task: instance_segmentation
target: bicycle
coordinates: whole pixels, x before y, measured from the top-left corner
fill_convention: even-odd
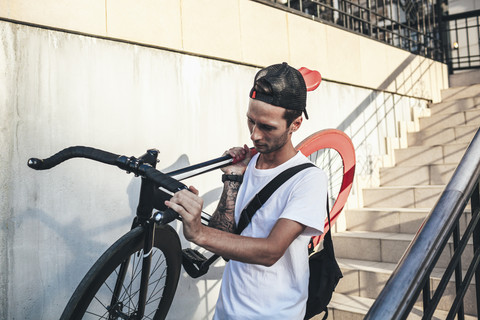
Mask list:
[[[187,188],[180,180],[202,174],[232,163],[229,155],[167,173],[163,173],[155,168],[157,163],[158,151],[153,148],[138,158],[122,156],[89,147],[70,147],[44,160],[33,158],[29,159],[28,166],[37,170],[47,170],[71,158],[86,158],[112,165],[142,178],[136,216],[132,223],[131,230],[115,242],[94,264],[77,287],[66,306],[60,318],[65,319],[165,319],[171,305],[177,287],[182,263],[187,272],[194,278],[207,273],[209,265],[216,259],[215,254],[208,259],[195,250],[186,249],[182,252],[179,236],[169,223],[178,217],[177,213],[164,207],[162,200],[178,191]],[[341,175],[339,191],[329,190],[329,195],[337,195],[332,207],[331,214],[332,225],[337,218],[345,204],[352,185],[355,166],[355,153],[351,141],[343,132],[333,129],[327,129],[313,134],[300,143],[297,148],[315,163],[324,158],[330,163],[335,162],[334,157],[338,157],[342,163],[337,172],[326,170],[332,177]],[[210,216],[205,213],[201,216],[203,223],[207,224]],[[334,150],[338,154],[333,156],[325,150]],[[319,243],[321,236],[314,239],[315,245]]]

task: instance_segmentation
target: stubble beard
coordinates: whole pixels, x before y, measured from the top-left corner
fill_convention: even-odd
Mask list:
[[[257,146],[257,151],[262,154],[269,154],[275,152],[279,150],[285,146],[288,140],[288,130],[286,130],[284,134],[283,134],[272,142],[271,144],[263,144],[263,146],[259,148]]]

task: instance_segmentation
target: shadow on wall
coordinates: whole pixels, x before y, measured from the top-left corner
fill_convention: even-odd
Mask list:
[[[418,58],[416,55],[410,54],[392,73],[388,78],[384,80],[376,90],[371,91],[345,119],[336,128],[345,132],[351,137],[357,152],[357,175],[371,176],[370,185],[373,186],[379,184],[373,180],[372,174],[383,164],[381,159],[375,159],[372,155],[372,146],[367,143],[368,139],[377,137],[380,155],[390,155],[391,151],[387,143],[387,138],[393,138],[400,139],[404,133],[400,131],[399,124],[400,120],[415,121],[412,108],[424,109],[428,101],[386,91],[394,84],[396,91],[412,94],[419,90],[423,90],[422,77],[434,66],[434,62],[427,59]],[[415,61],[421,61],[415,66],[411,67]],[[368,111],[373,104],[374,112]],[[403,81],[399,82],[403,75]],[[404,75],[408,72],[408,76]]]
[[[20,286],[25,287],[19,292],[29,292],[29,297],[23,297],[28,303],[23,307],[22,316],[26,319],[38,319],[47,314],[59,317],[68,300],[83,277],[98,258],[117,239],[112,239],[111,243],[106,243],[95,236],[101,234],[108,234],[120,230],[120,234],[127,233],[137,208],[141,178],[132,178],[126,189],[130,211],[129,215],[97,225],[93,222],[90,227],[82,227],[81,217],[75,217],[67,223],[62,223],[54,216],[61,213],[55,212],[50,213],[31,207],[16,215],[14,222],[17,226],[17,232],[16,239],[22,239],[22,233],[39,233],[34,236],[39,240],[40,246],[32,246],[22,243],[17,244],[18,248],[13,248],[16,258],[29,256],[31,263],[20,264],[21,270],[17,274],[23,278],[13,282]],[[192,280],[186,273],[182,273],[179,288],[183,285],[188,292],[189,300],[200,301],[202,298],[196,284],[203,281],[207,295],[210,289],[211,279],[219,284],[223,270],[221,263],[212,266],[208,274],[200,279]],[[206,207],[219,199],[222,187],[211,189],[202,195]],[[187,155],[183,154],[170,166],[161,170],[166,172],[189,166],[190,162]],[[183,247],[191,247],[190,243],[184,239],[180,222],[176,221],[171,224],[179,232]],[[47,235],[57,240],[55,246],[40,240]],[[212,306],[207,306],[206,314],[210,314],[214,306],[214,301]],[[57,248],[55,252],[51,252],[53,247]],[[68,213],[68,207],[63,213]],[[57,270],[53,274],[50,270]]]
[[[16,216],[15,222],[23,232],[38,232],[38,225],[44,225],[43,232],[54,233],[58,243],[62,244],[64,248],[61,252],[52,253],[58,255],[58,259],[49,259],[51,246],[47,244],[40,247],[25,245],[14,252],[22,256],[30,256],[30,262],[20,266],[26,272],[22,272],[22,281],[15,281],[16,285],[25,286],[30,295],[29,297],[22,297],[29,302],[23,310],[23,316],[27,319],[38,319],[40,314],[44,314],[45,309],[55,306],[60,314],[83,275],[71,274],[75,270],[88,270],[101,252],[107,249],[104,243],[93,239],[92,234],[113,230],[130,223],[131,217],[122,218],[112,221],[107,226],[103,225],[97,228],[83,229],[78,227],[80,218],[76,218],[67,224],[60,224],[53,215],[37,209],[29,208]],[[59,262],[65,264],[61,268],[50,264]],[[52,274],[48,271],[54,269],[58,271],[62,270],[64,272]],[[34,252],[28,252],[35,249],[39,250]],[[37,264],[33,262],[39,260]]]

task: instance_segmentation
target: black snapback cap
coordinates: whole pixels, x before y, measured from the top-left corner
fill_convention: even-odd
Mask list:
[[[250,98],[262,101],[272,105],[281,107],[292,110],[300,110],[304,112],[306,118],[308,119],[308,115],[306,111],[306,106],[307,88],[302,74],[296,69],[285,63],[272,65],[261,70],[256,74],[253,87],[250,92]]]

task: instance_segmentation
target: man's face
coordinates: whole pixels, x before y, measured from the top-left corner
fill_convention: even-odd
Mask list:
[[[285,109],[281,107],[276,107],[259,100],[250,99],[247,115],[249,130],[251,135],[251,139],[257,151],[264,154],[270,153],[281,149],[290,140],[291,136],[287,127],[287,123],[284,117]]]

